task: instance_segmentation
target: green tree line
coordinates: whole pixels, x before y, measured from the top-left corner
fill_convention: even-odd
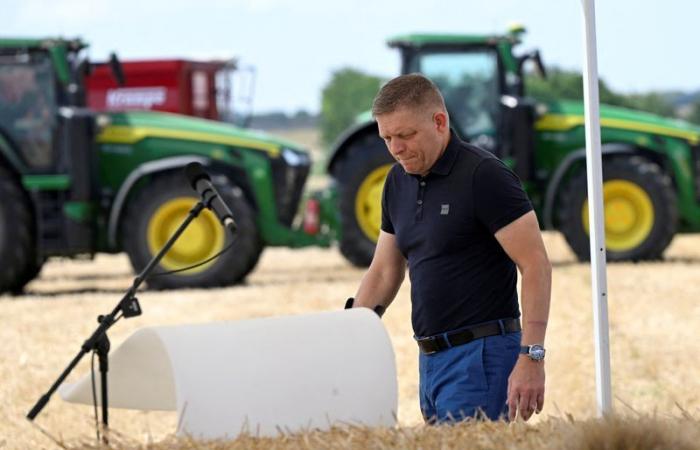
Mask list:
[[[372,101],[383,81],[380,77],[374,76],[352,68],[346,67],[333,72],[330,82],[323,88],[322,97],[320,125],[323,144],[327,147],[333,143],[347,127],[351,125],[358,114],[370,109]]]

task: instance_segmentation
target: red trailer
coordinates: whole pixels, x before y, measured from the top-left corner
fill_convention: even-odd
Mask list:
[[[233,121],[232,106],[233,73],[237,68],[236,60],[222,61],[198,61],[179,59],[171,60],[141,60],[121,61],[125,82],[122,86],[118,85],[108,63],[96,64],[86,80],[88,106],[93,109],[102,111],[139,110],[156,110],[182,114],[216,120]],[[249,88],[252,92],[252,77]],[[240,121],[241,117],[236,117],[236,122]]]

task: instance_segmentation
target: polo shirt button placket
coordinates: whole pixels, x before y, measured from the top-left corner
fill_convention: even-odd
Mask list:
[[[427,183],[423,180],[421,180],[419,184],[417,204],[416,217],[416,221],[418,221],[422,219],[423,213],[423,205],[424,189]]]

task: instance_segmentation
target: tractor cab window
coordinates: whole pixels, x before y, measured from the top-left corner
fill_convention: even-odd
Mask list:
[[[0,133],[17,147],[25,163],[33,169],[47,168],[53,163],[52,138],[56,120],[55,107],[55,87],[52,66],[48,55],[26,55],[0,56]]]
[[[443,94],[450,115],[452,127],[458,129],[462,137],[492,152],[496,151],[496,138],[498,125],[500,89],[498,60],[496,52],[490,49],[481,49],[471,51],[426,53],[420,57],[420,71],[434,81]]]

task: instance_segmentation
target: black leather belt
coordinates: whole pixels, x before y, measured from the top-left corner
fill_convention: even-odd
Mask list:
[[[465,344],[477,339],[490,336],[521,331],[521,327],[519,319],[505,319],[497,322],[471,327],[457,331],[445,333],[433,336],[416,339],[420,350],[425,354],[432,354],[453,347]]]

